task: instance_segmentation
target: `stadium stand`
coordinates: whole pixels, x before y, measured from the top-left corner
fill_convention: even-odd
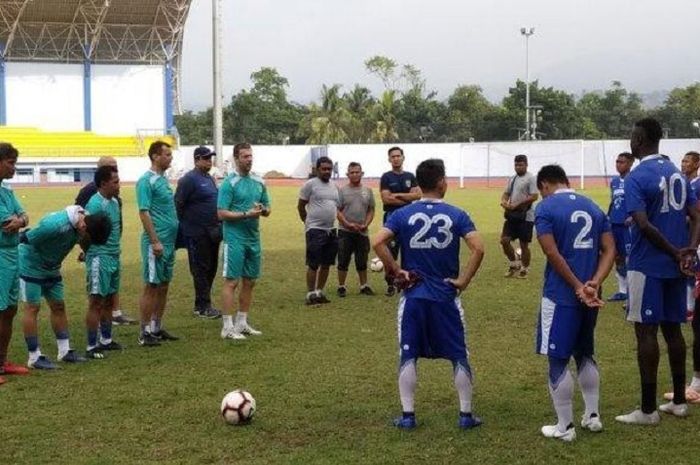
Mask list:
[[[143,157],[147,147],[153,140],[164,140],[176,147],[178,141],[173,115],[180,110],[180,63],[185,22],[192,0],[2,0],[0,4],[0,139],[13,143],[21,152],[20,162],[30,163],[37,173],[62,158],[61,170],[85,169],[85,163],[77,161],[72,169],[69,158],[108,155],[122,157]]]

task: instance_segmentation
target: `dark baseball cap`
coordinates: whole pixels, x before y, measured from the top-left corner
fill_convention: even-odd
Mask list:
[[[217,155],[216,154],[216,153],[212,151],[212,150],[205,146],[198,146],[194,151],[193,156],[195,159],[200,158],[209,158]]]

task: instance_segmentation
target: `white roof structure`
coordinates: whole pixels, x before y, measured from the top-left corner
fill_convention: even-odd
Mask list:
[[[4,61],[36,61],[70,63],[80,63],[88,60],[93,63],[138,64],[163,64],[170,62],[173,68],[174,107],[180,108],[179,75],[183,33],[191,0],[0,0],[0,58]]]

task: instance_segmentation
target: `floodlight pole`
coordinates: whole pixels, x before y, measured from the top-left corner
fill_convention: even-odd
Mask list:
[[[533,35],[535,30],[533,27],[527,28],[523,27],[520,31],[525,38],[526,71],[526,100],[525,104],[526,118],[525,140],[529,140],[534,138],[534,134],[531,134],[530,119],[530,86],[529,63],[529,38]]]
[[[212,41],[213,55],[213,127],[214,149],[217,155],[216,160],[217,167],[221,170],[224,166],[223,141],[223,109],[222,102],[223,98],[222,83],[221,53],[221,49],[223,42],[222,19],[222,0],[212,0],[213,37]]]

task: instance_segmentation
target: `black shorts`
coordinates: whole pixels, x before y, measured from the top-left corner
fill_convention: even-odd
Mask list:
[[[312,270],[317,270],[319,266],[330,266],[334,265],[338,249],[338,239],[336,229],[329,230],[311,229],[306,232],[306,265]]]
[[[512,240],[518,240],[528,243],[532,241],[532,237],[534,224],[532,221],[506,219],[503,225],[501,237],[508,237]]]
[[[369,237],[365,235],[344,230],[338,230],[338,271],[347,271],[353,254],[355,257],[355,267],[357,272],[366,271],[370,246],[369,241]]]

